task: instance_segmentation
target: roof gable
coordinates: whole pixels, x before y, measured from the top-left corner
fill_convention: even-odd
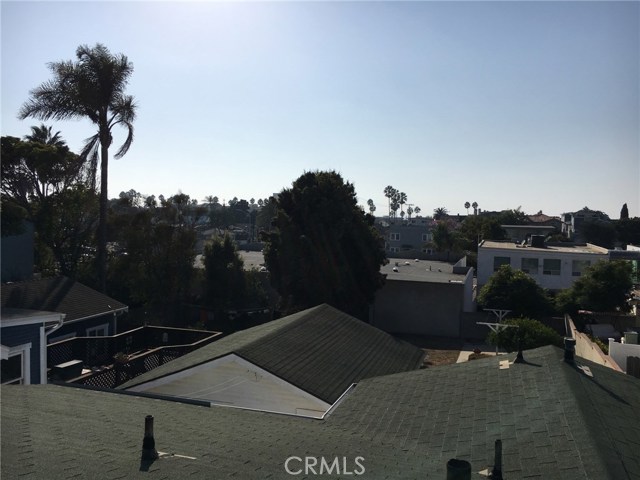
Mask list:
[[[351,384],[366,378],[416,369],[420,366],[424,355],[423,351],[405,342],[396,339],[380,330],[325,304],[223,338],[136,378],[120,387],[124,389],[206,362],[230,353],[235,353],[256,365],[328,403],[334,403]]]
[[[64,323],[98,316],[127,309],[127,306],[118,301],[69,278],[61,276],[23,282],[2,284],[1,293],[1,304],[3,308],[16,308],[56,312],[65,314]]]

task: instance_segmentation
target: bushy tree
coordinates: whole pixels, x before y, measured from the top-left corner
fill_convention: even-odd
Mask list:
[[[240,257],[232,240],[229,236],[225,234],[224,238],[217,238],[205,246],[203,263],[205,268],[205,275],[204,300],[207,305],[214,307],[219,311],[234,307],[239,307],[243,302],[246,290],[246,286],[243,261]]]
[[[596,220],[592,220],[584,223],[581,228],[581,233],[587,243],[591,243],[606,248],[613,248],[616,242],[617,234],[614,223],[608,221]]]
[[[557,332],[538,321],[530,318],[516,318],[504,320],[503,324],[515,326],[514,327],[506,328],[497,333],[493,331],[489,333],[487,339],[488,343],[492,344],[504,349],[509,352],[516,351],[520,349],[526,350],[549,345],[562,346],[562,338]]]
[[[284,311],[294,311],[325,303],[363,319],[368,318],[368,306],[373,301],[375,293],[383,284],[384,279],[379,270],[386,261],[382,240],[375,229],[373,216],[365,213],[358,205],[354,186],[334,171],[306,172],[294,182],[291,188],[283,190],[276,201],[277,209],[272,232],[265,235],[265,262],[271,275],[272,284],[282,297]]]
[[[574,313],[581,309],[600,312],[613,312],[618,311],[625,312],[629,310],[628,300],[632,286],[632,265],[626,261],[600,261],[586,269],[582,276],[576,280],[571,288],[560,293],[556,298],[556,308],[561,313]]]
[[[489,279],[487,283],[482,287],[478,296],[478,303],[485,308],[504,309],[511,310],[511,314],[516,317],[522,316],[535,318],[551,313],[553,309],[551,301],[546,291],[539,286],[532,278],[522,271],[513,269],[508,265],[502,265]]]

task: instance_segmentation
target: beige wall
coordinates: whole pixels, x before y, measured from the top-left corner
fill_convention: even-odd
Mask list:
[[[623,371],[614,360],[608,355],[604,354],[598,346],[593,342],[589,338],[586,334],[578,332],[573,322],[569,316],[565,316],[568,322],[574,339],[576,340],[576,350],[575,354],[578,356],[618,371]]]

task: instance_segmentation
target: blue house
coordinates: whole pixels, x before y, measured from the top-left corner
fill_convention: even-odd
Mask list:
[[[74,337],[115,335],[117,331],[117,320],[119,316],[128,310],[127,306],[116,300],[86,286],[76,281],[63,276],[54,277],[13,283],[2,284],[1,303],[3,309],[24,309],[64,314],[63,324],[55,330],[55,334],[48,336],[48,344]]]
[[[47,384],[47,340],[48,336],[63,325],[65,315],[60,313],[21,309],[3,309],[0,314],[0,335],[1,381],[2,385],[11,384]]]

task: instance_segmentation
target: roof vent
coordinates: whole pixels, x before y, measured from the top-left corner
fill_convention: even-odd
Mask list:
[[[159,457],[158,453],[155,447],[155,442],[153,430],[154,417],[151,415],[147,415],[145,418],[145,431],[143,440],[142,455],[142,460],[154,460]]]
[[[471,480],[471,465],[468,461],[457,459],[450,459],[447,463],[447,480]]]
[[[565,362],[572,363],[574,362],[575,349],[576,341],[574,338],[566,337],[564,339],[564,358]]]
[[[531,247],[538,248],[545,248],[545,236],[543,235],[531,235]]]

